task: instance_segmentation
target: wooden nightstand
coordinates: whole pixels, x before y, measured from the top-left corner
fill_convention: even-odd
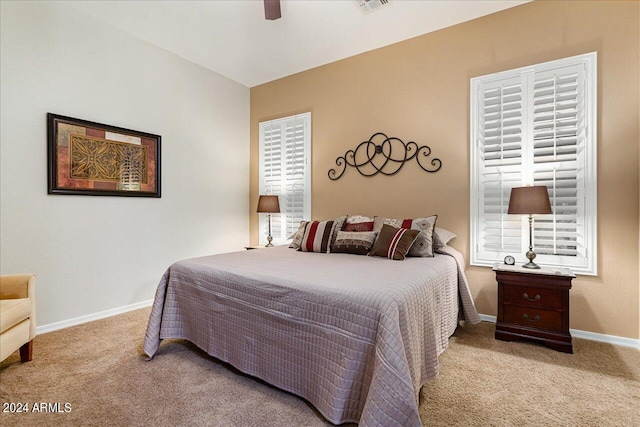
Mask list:
[[[569,328],[569,291],[571,287],[571,282],[575,275],[569,269],[556,269],[544,268],[536,270],[526,269],[519,265],[513,266],[502,264],[496,264],[493,269],[496,273],[496,277],[498,284],[498,315],[496,325],[495,338],[500,340],[511,341],[523,339],[539,342],[550,348],[563,352],[572,353],[572,340]]]

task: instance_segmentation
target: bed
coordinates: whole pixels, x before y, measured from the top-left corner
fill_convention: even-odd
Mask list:
[[[189,259],[177,262],[166,271],[157,288],[144,343],[144,351],[151,360],[157,353],[162,339],[175,338],[188,340],[209,354],[275,386],[304,398],[333,424],[355,422],[362,426],[419,426],[418,397],[421,385],[438,374],[438,356],[448,347],[448,340],[461,320],[473,323],[480,322],[464,274],[464,258],[454,249],[445,245],[434,257],[395,261],[382,258],[347,254],[300,252],[283,246]]]

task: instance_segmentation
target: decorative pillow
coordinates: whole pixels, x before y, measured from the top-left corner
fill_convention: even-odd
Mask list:
[[[338,231],[337,236],[332,248],[332,253],[347,253],[359,255],[367,255],[373,246],[375,240],[378,233],[373,231],[365,232],[356,232]]]
[[[348,216],[344,215],[337,218],[336,218],[334,226],[334,231],[331,238],[330,247],[330,251],[332,251],[333,246],[336,240],[338,232],[341,230],[345,223]]]
[[[420,232],[409,252],[409,256],[422,257],[434,257],[433,246],[433,234],[437,218],[437,214],[429,217],[414,219],[411,226],[411,229],[416,230],[420,230]]]
[[[374,219],[374,226],[373,230],[379,232],[381,231],[383,224],[391,225],[392,227],[401,228],[405,228],[410,229],[413,221],[412,219],[398,219],[390,218],[375,216]]]
[[[296,233],[294,234],[293,239],[289,247],[298,250],[300,249],[301,242],[304,235],[305,228],[308,221],[301,221],[298,229]]]
[[[372,218],[358,215],[353,216],[348,216],[343,227],[342,226],[342,231],[350,231],[354,232],[367,231],[373,231],[374,220]]]
[[[374,231],[379,231],[384,224],[390,225],[397,228],[403,228],[421,231],[409,252],[408,256],[423,257],[433,257],[433,236],[437,215],[433,215],[425,218],[409,219],[398,219],[379,217],[375,217],[374,222]]]
[[[306,252],[315,252],[330,253],[330,246],[329,244],[334,230],[333,229],[335,222],[333,219],[328,221],[313,221],[306,224],[304,233],[299,250]]]
[[[456,237],[456,235],[450,231],[442,228],[436,227],[433,234],[433,245],[434,249],[438,249],[442,247],[447,245],[449,241]]]
[[[411,246],[414,242],[420,231],[393,227],[384,223],[372,249],[368,255],[373,256],[378,256],[396,260],[404,260]]]

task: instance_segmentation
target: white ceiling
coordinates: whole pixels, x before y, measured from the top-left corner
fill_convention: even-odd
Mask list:
[[[361,53],[522,4],[528,1],[449,0],[445,1],[391,0],[388,5],[364,15],[353,0],[281,0],[282,18],[274,21],[265,20],[262,0],[158,1],[103,1],[70,1],[65,4],[168,51],[249,87],[254,86]]]

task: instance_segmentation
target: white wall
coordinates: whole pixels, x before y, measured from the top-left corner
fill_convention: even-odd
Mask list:
[[[0,273],[5,274],[32,272],[37,275],[37,324],[43,326],[151,300],[162,273],[172,262],[189,257],[240,249],[249,242],[249,89],[234,82],[55,2],[1,2],[0,41]],[[46,112],[162,135],[162,199],[47,195]]]

